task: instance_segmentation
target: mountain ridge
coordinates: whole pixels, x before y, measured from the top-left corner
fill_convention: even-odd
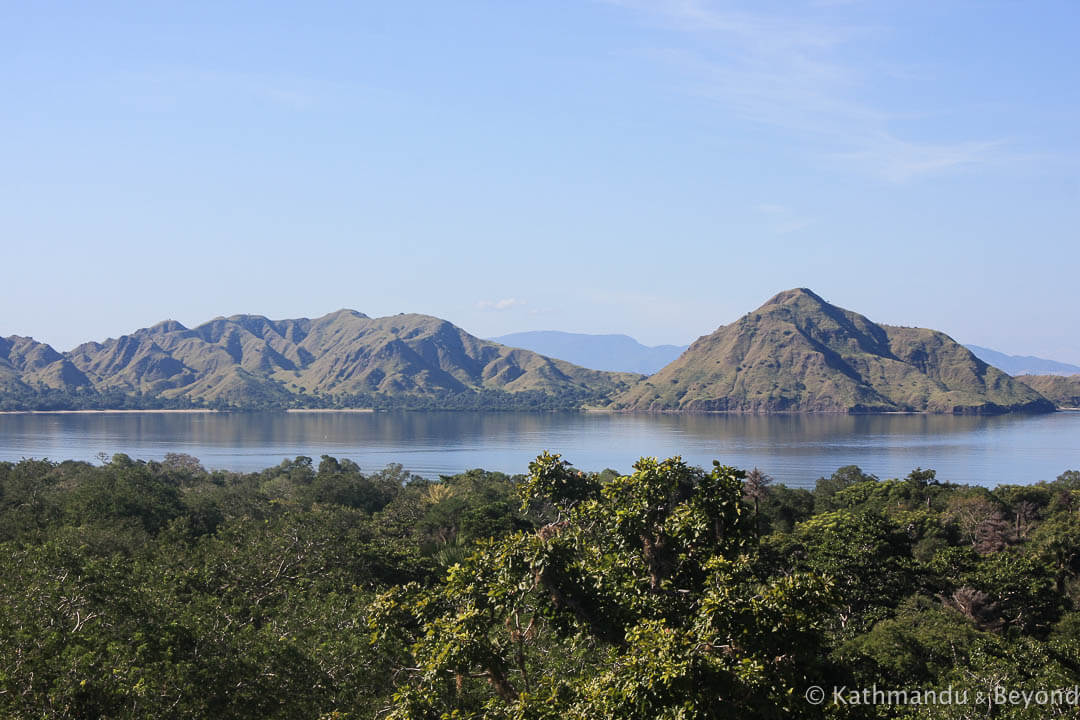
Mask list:
[[[240,406],[251,404],[289,406],[299,399],[306,405],[316,396],[326,402],[343,402],[342,398],[395,396],[434,397],[472,393],[535,393],[592,400],[618,387],[628,387],[638,375],[591,370],[529,351],[482,340],[440,318],[412,313],[374,319],[354,310],[341,310],[316,318],[273,320],[256,314],[218,317],[191,328],[170,319],[116,338],[83,343],[64,355],[29,338],[7,338],[0,347],[0,385],[26,392],[42,386],[59,392],[89,387],[98,392],[155,397],[165,401]],[[40,358],[31,365],[25,358]]]
[[[659,412],[899,412],[994,413],[1016,411],[1051,411],[1054,406],[1037,392],[982,361],[943,332],[925,329],[878,325],[862,315],[832,305],[805,287],[779,292],[756,310],[696,341],[676,361],[613,399],[613,410]]]
[[[1033,356],[1019,355],[1011,355],[977,345],[965,344],[966,348],[970,350],[983,361],[1015,377],[1026,375],[1066,375],[1080,374],[1080,366]]]
[[[192,328],[170,319],[119,337],[84,343],[64,354],[25,336],[0,337],[0,409],[70,409],[74,407],[214,407],[226,409],[283,409],[293,407],[358,407],[436,409],[602,409],[632,412],[842,413],[899,412],[982,413],[1053,411],[1055,402],[982,360],[944,333],[927,329],[880,325],[859,314],[828,303],[806,287],[779,292],[755,310],[699,339],[652,376],[591,369],[525,349],[481,339],[434,315],[404,314],[375,318],[345,308],[320,317],[273,320],[260,315],[219,316]],[[613,336],[641,347],[633,338]]]

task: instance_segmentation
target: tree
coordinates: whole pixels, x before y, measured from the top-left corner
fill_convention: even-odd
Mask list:
[[[839,468],[829,478],[821,477],[816,481],[814,493],[814,507],[816,512],[821,512],[836,509],[837,505],[832,502],[834,495],[841,490],[859,483],[879,480],[876,476],[864,473],[858,466],[850,465]]]
[[[795,536],[802,546],[805,559],[803,568],[833,578],[841,601],[837,621],[844,634],[861,631],[883,616],[902,599],[912,585],[912,549],[910,539],[904,530],[886,515],[870,511],[837,510],[817,515],[797,527]]]
[[[948,502],[946,515],[957,527],[965,540],[969,541],[976,550],[983,554],[997,552],[1005,547],[1009,538],[1010,528],[1000,504],[994,501],[993,497],[984,491],[977,490],[971,493],[954,495]]]
[[[763,472],[759,468],[755,467],[747,473],[744,483],[744,496],[752,501],[754,509],[754,525],[755,533],[760,533],[759,518],[759,506],[761,502],[765,500],[768,495],[769,489],[769,485],[773,482],[773,478]]]
[[[832,598],[826,579],[801,572],[763,582],[753,574],[749,525],[742,504],[741,472],[717,464],[710,473],[685,465],[680,458],[639,460],[632,474],[601,483],[598,476],[574,471],[557,455],[544,454],[530,465],[531,475],[521,487],[524,507],[555,507],[556,518],[537,530],[483,543],[475,554],[450,569],[443,583],[427,591],[415,586],[389,591],[377,600],[370,623],[377,643],[397,654],[401,681],[388,717],[568,718],[785,717],[808,710],[798,699],[821,656],[818,625]]]

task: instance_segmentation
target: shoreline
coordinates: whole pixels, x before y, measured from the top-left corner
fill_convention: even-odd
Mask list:
[[[1056,407],[1051,411],[1030,411],[1020,410],[998,413],[961,413],[918,411],[892,411],[870,412],[830,411],[775,411],[699,410],[694,411],[662,410],[649,411],[635,410],[616,410],[604,407],[586,406],[576,411],[514,410],[509,412],[547,414],[554,412],[578,412],[583,414],[634,415],[670,415],[693,416],[725,415],[730,416],[785,416],[954,416],[987,417],[1009,415],[1032,415],[1051,414],[1055,412],[1080,412],[1080,407]],[[121,414],[187,414],[249,412],[242,410],[221,410],[206,408],[187,408],[183,409],[93,409],[71,410],[0,410],[0,415]],[[378,412],[373,408],[284,408],[256,412],[281,413],[309,413],[366,414]],[[508,412],[504,410],[403,410],[407,412]]]
[[[284,411],[287,413],[375,413],[375,408],[289,408]]]
[[[70,414],[195,414],[228,412],[215,409],[203,408],[190,408],[186,409],[93,409],[71,410],[8,410],[0,411],[0,415],[47,415]],[[284,410],[285,413],[372,413],[376,412],[374,408],[289,408]],[[282,412],[282,410],[273,410],[268,412]]]
[[[172,414],[215,413],[221,412],[214,409],[190,408],[192,409],[95,409],[73,410],[20,410],[0,411],[0,415],[60,414],[133,414],[137,413]]]

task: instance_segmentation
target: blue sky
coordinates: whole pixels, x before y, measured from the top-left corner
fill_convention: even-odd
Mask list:
[[[373,315],[418,311],[444,317],[483,337],[534,329],[628,333],[649,344],[686,342],[736,318],[784,288],[803,286],[879,322],[938,328],[964,342],[1080,363],[1080,317],[1075,299],[1080,267],[1080,3],[818,1],[733,3],[717,1],[397,2],[392,3],[5,3],[0,31],[0,230],[5,270],[0,335],[29,334],[65,350],[83,340],[115,336],[169,317],[193,325],[219,315],[317,316],[345,306]]]

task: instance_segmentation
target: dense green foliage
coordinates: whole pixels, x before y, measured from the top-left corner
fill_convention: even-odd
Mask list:
[[[431,584],[474,540],[522,528],[509,478],[476,470],[435,484],[410,475],[397,466],[366,475],[352,462],[325,457],[318,465],[303,457],[255,474],[208,473],[188,456],[169,456],[164,463],[143,463],[119,454],[101,468],[78,462],[26,461],[0,464],[0,716],[33,718],[164,717],[279,718],[316,717],[339,710],[362,718],[385,693],[386,658],[371,651],[366,622],[375,591],[412,582]]]
[[[163,462],[140,462],[119,454],[103,465],[29,460],[0,464],[0,716],[19,718],[512,718],[1049,717],[1069,715],[1076,708],[986,702],[995,687],[1027,691],[1072,687],[1080,675],[1080,471],[1034,486],[968,487],[940,482],[933,471],[917,469],[903,479],[879,480],[851,466],[819,480],[814,492],[770,484],[767,477],[718,465],[707,471],[669,460],[642,459],[631,474],[581,472],[545,452],[522,478],[476,470],[430,483],[395,466],[367,474],[349,460],[297,458],[258,473],[206,472],[194,457],[170,454]],[[968,691],[968,703],[949,706],[854,705],[832,702],[832,687],[860,688]],[[830,693],[822,706],[804,700],[811,685]]]
[[[289,395],[265,392],[257,388],[241,396],[206,401],[183,397],[173,398],[114,390],[100,391],[86,387],[69,389],[16,387],[0,394],[0,411],[114,410],[205,409],[233,412],[254,412],[293,409],[346,409],[361,408],[379,411],[482,411],[491,412],[514,411],[578,411],[584,406],[601,406],[609,403],[605,394],[583,389],[529,390],[514,392],[486,389],[455,392],[435,392],[419,395],[397,395],[378,393],[350,393]]]
[[[0,411],[46,411],[69,410],[138,410],[187,409],[205,407],[186,398],[176,398],[172,399],[138,393],[130,393],[117,390],[100,391],[87,387],[65,388],[53,388],[45,386],[32,387],[21,385],[7,388],[0,392]]]
[[[508,392],[500,390],[484,389],[477,391],[398,396],[382,394],[344,394],[331,397],[307,406],[338,408],[363,407],[377,410],[466,411],[575,411],[587,405],[595,406],[606,405],[609,401],[605,393],[587,389],[531,390]]]

